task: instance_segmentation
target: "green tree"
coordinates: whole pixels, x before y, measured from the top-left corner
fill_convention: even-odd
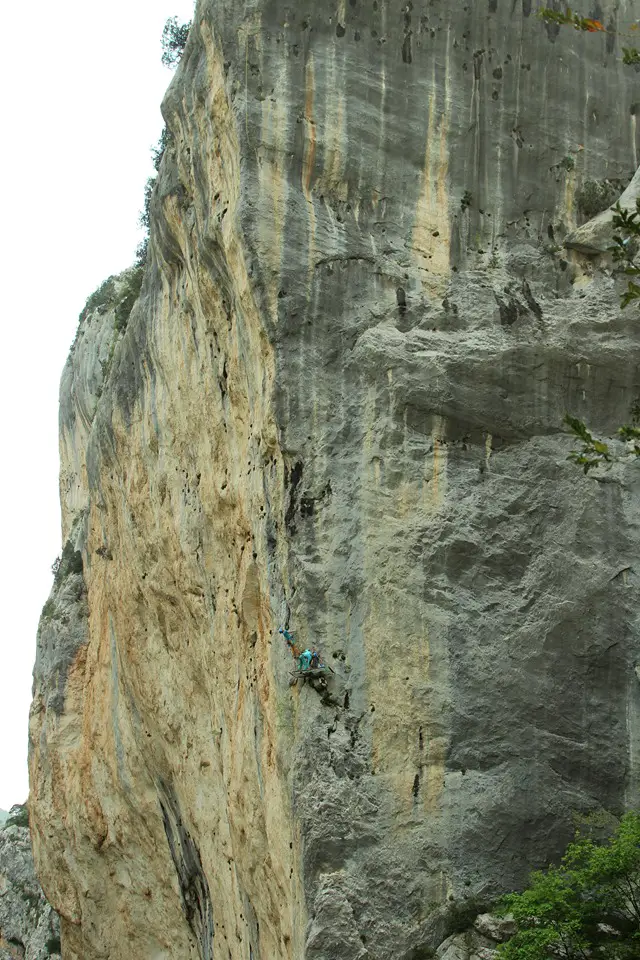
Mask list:
[[[180,24],[176,16],[166,20],[164,27],[162,37],[162,63],[168,67],[174,67],[179,63],[186,44],[191,25],[191,21],[186,23]]]
[[[162,130],[160,137],[156,145],[151,148],[152,161],[155,170],[159,171],[160,164],[165,152],[171,141],[171,135],[166,125],[165,125]]]
[[[640,814],[631,811],[621,819],[612,836],[603,843],[577,833],[558,867],[551,866],[545,871],[535,871],[525,892],[507,895],[502,902],[502,910],[511,914],[517,926],[517,932],[509,941],[499,947],[499,960],[586,960],[592,956],[608,960],[629,960],[640,957]]]

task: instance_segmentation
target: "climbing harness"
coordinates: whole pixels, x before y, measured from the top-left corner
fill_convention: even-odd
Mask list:
[[[334,671],[323,662],[318,651],[314,649],[304,648],[297,644],[293,635],[285,628],[279,628],[279,633],[282,634],[294,658],[296,666],[291,675],[290,686],[296,685],[298,680],[302,678],[303,684],[308,679],[315,688],[325,689],[327,685],[327,674]]]

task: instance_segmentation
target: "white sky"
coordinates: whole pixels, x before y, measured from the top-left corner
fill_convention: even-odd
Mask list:
[[[63,4],[35,0],[28,6],[26,28],[7,32],[0,61],[0,89],[4,90],[0,160],[3,209],[0,242],[1,317],[0,388],[1,437],[0,486],[1,533],[0,572],[0,809],[27,798],[27,725],[38,618],[53,581],[49,567],[61,549],[57,479],[58,469],[57,420],[59,379],[85,298],[108,276],[132,264],[140,234],[137,224],[146,178],[154,173],[149,154],[163,127],[159,105],[172,73],[160,63],[162,26],[170,15],[185,21],[192,17],[193,0],[112,0],[107,5],[68,0]]]

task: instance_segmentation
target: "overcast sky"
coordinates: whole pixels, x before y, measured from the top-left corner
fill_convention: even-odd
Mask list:
[[[2,187],[1,279],[2,345],[0,356],[1,467],[0,472],[1,545],[0,552],[0,809],[25,800],[27,793],[27,726],[38,617],[53,583],[50,567],[61,548],[57,481],[58,469],[57,422],[59,379],[85,299],[104,279],[132,264],[140,234],[137,224],[146,178],[153,174],[149,151],[163,129],[159,105],[172,73],[160,63],[162,27],[174,13],[182,22],[192,18],[193,0],[113,0],[107,5],[68,0],[63,4],[34,0],[18,25],[6,32],[0,63],[0,80],[4,91],[0,180]]]

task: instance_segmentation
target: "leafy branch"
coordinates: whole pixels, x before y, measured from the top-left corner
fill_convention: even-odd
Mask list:
[[[617,435],[619,440],[626,443],[633,443],[633,447],[622,454],[617,454],[613,452],[608,444],[594,437],[583,422],[579,419],[566,414],[563,421],[569,428],[571,432],[582,444],[582,449],[571,451],[567,459],[582,467],[586,476],[591,468],[607,465],[608,470],[614,463],[624,461],[631,456],[635,458],[640,457],[640,427],[630,424],[623,425],[617,429]]]
[[[614,261],[621,266],[622,272],[629,277],[636,277],[640,275],[640,266],[637,260],[640,244],[640,197],[636,202],[636,211],[626,211],[618,203],[614,209],[613,225],[619,232],[613,236],[613,244],[609,249],[613,256]],[[625,308],[632,302],[640,299],[640,286],[633,280],[629,280],[626,291],[621,295],[621,309]]]
[[[601,21],[588,17],[584,17],[575,13],[569,8],[564,13],[545,7],[539,11],[539,16],[545,23],[556,24],[560,26],[568,25],[579,31],[593,33],[599,32],[608,33],[615,33],[617,32],[606,28]],[[622,47],[622,61],[624,65],[633,66],[640,66],[640,51],[635,47]],[[630,30],[637,30],[638,24],[633,24]]]
[[[569,25],[578,30],[592,33],[597,32],[607,32],[603,24],[598,20],[584,17],[572,12],[569,7],[565,13],[552,10],[551,8],[542,8],[539,13],[540,18],[549,23],[555,23],[559,25]]]
[[[612,465],[614,458],[607,444],[593,437],[583,421],[566,413],[564,423],[568,426],[575,437],[581,441],[583,448],[579,451],[572,451],[567,458],[583,468],[585,475],[594,467],[598,467],[606,463]]]

